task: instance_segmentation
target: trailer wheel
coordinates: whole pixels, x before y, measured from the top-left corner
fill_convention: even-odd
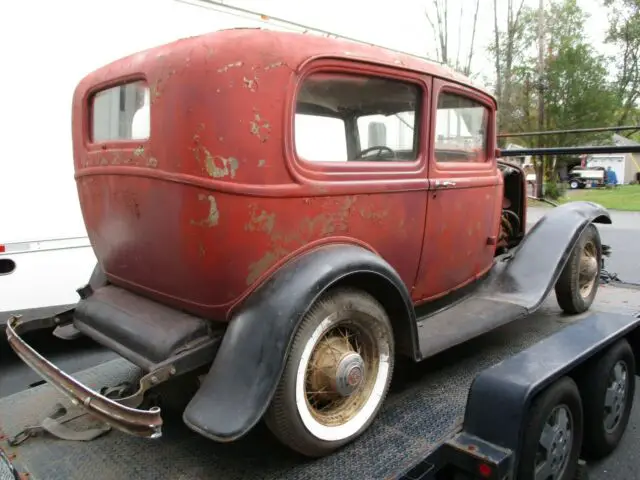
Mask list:
[[[622,339],[607,350],[603,356],[597,358],[584,372],[584,381],[581,385],[584,409],[585,425],[585,432],[583,446],[585,455],[592,459],[600,459],[610,454],[618,445],[627,427],[633,402],[635,390],[635,358],[631,347],[626,339]]]
[[[555,292],[558,303],[564,312],[571,314],[581,313],[589,309],[597,293],[601,268],[602,248],[600,236],[596,226],[591,223],[583,232],[572,252],[555,286]]]
[[[578,189],[580,185],[578,181],[574,180],[572,180],[569,185],[571,189]]]
[[[394,343],[391,323],[383,307],[369,294],[351,289],[337,289],[321,297],[305,316],[294,338],[284,371],[271,404],[265,415],[265,423],[280,441],[294,450],[311,457],[323,456],[350,442],[366,430],[380,409],[389,388],[394,364]]]
[[[534,402],[529,412],[529,422],[525,436],[518,466],[518,480],[569,480],[574,478],[577,469],[583,434],[583,416],[581,399],[578,388],[574,381],[568,377],[563,377],[540,394]]]

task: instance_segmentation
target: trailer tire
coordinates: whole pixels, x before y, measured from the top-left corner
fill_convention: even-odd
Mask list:
[[[581,389],[583,401],[585,424],[585,431],[583,445],[583,451],[586,457],[593,460],[599,460],[610,454],[618,445],[627,427],[632,407],[635,390],[635,359],[633,351],[627,340],[622,339],[609,348],[604,354],[594,359],[582,373]],[[614,423],[607,427],[608,422]]]
[[[555,285],[555,293],[559,305],[566,314],[579,314],[589,309],[595,298],[598,289],[601,269],[602,247],[599,233],[595,225],[590,224],[583,232],[573,249]]]
[[[578,189],[580,185],[578,181],[574,180],[572,180],[569,185],[571,189]]]
[[[326,293],[315,303],[304,317],[294,337],[282,376],[264,419],[269,429],[282,443],[301,454],[311,457],[324,456],[355,439],[367,429],[376,416],[384,401],[390,385],[394,364],[394,337],[389,317],[380,303],[367,293],[349,288],[339,288]]]
[[[583,436],[583,415],[581,399],[576,383],[570,377],[562,377],[536,397],[529,411],[529,421],[526,429],[519,462],[517,480],[535,480],[537,471],[541,468],[548,468],[557,475],[550,474],[546,476],[555,480],[572,480],[576,474]],[[547,422],[557,422],[552,426]]]

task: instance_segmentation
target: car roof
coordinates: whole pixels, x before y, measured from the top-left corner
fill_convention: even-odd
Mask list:
[[[219,30],[182,40],[177,42],[190,41],[207,47],[208,43],[215,49],[227,44],[229,49],[238,49],[239,57],[246,58],[268,55],[278,65],[283,64],[297,71],[314,58],[336,58],[346,60],[350,59],[402,68],[451,81],[475,90],[489,97],[496,103],[495,95],[476,84],[468,77],[448,66],[413,55],[396,51],[382,47],[340,38],[332,38],[315,34],[281,31],[259,28],[235,28]],[[264,64],[265,58],[253,58],[257,62]]]

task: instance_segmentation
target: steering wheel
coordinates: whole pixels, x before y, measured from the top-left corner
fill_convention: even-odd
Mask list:
[[[396,154],[394,150],[389,147],[384,145],[379,145],[381,146],[375,146],[367,148],[361,151],[357,157],[355,158],[362,159],[367,153],[378,150],[378,155],[377,153],[376,157],[380,157],[383,151],[387,151],[391,153],[391,154],[394,159],[396,158]]]

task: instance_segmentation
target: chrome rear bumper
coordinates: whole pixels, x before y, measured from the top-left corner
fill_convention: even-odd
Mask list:
[[[6,335],[10,346],[21,359],[26,364],[50,384],[70,399],[76,405],[82,406],[91,414],[107,423],[116,429],[135,436],[150,438],[159,438],[161,434],[162,420],[159,407],[154,407],[149,410],[137,409],[127,405],[139,405],[145,390],[149,389],[150,383],[146,376],[140,380],[140,389],[133,395],[124,399],[114,400],[94,391],[62,371],[43,357],[31,347],[20,337],[20,333],[31,329],[28,322],[21,322],[20,316],[12,316],[8,321],[6,327]]]

